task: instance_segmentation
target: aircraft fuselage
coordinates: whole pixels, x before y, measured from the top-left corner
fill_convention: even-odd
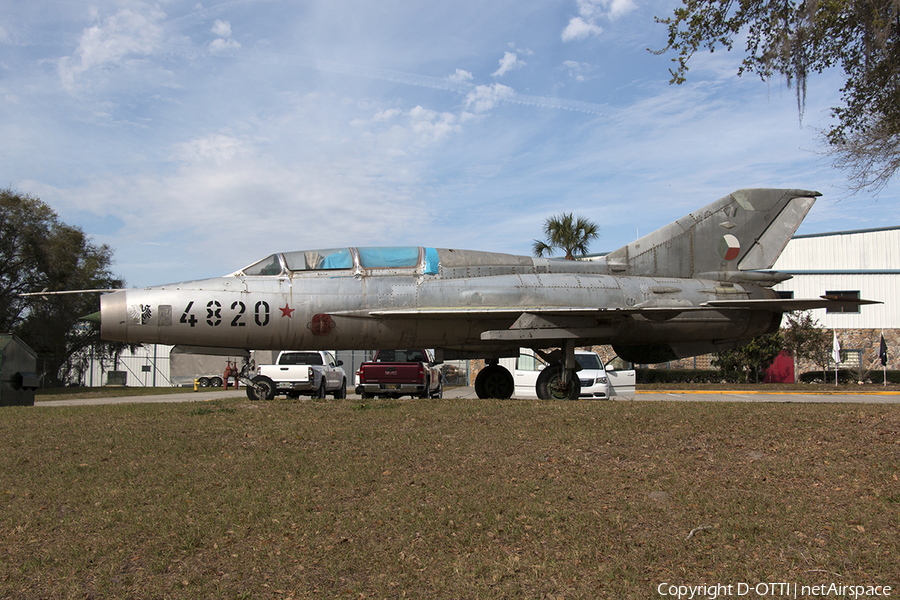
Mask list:
[[[292,271],[282,267],[277,274],[253,274],[253,268],[229,276],[112,293],[102,297],[102,336],[115,341],[256,349],[356,349],[422,347],[444,349],[449,356],[490,357],[514,354],[520,346],[551,347],[568,338],[579,337],[579,345],[599,344],[648,345],[664,340],[673,344],[718,340],[745,340],[774,328],[771,311],[741,311],[695,310],[704,302],[719,299],[757,299],[774,297],[770,291],[755,286],[700,279],[624,276],[602,273],[605,264],[540,259],[499,254],[422,248],[414,265],[376,268],[362,267],[356,248],[350,251],[355,260],[338,268]],[[525,324],[523,315],[534,317]]]

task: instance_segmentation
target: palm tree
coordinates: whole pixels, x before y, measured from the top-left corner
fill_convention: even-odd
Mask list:
[[[586,254],[591,241],[599,237],[599,226],[587,219],[580,216],[576,218],[570,213],[563,213],[549,218],[545,221],[544,230],[546,241],[535,240],[533,246],[533,254],[539,257],[543,256],[545,252],[549,254],[554,249],[564,250],[566,260],[575,260],[575,253],[582,255]]]

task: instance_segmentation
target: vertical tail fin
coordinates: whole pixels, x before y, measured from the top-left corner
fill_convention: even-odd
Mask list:
[[[625,275],[680,277],[700,277],[724,280],[754,279],[754,275],[746,271],[771,268],[814,203],[819,192],[790,189],[741,189],[694,212],[607,255],[606,261],[611,273]]]

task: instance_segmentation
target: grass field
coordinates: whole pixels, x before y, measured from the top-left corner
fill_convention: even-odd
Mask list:
[[[493,401],[485,400],[383,401],[286,401],[254,403],[238,398],[199,403],[0,409],[0,598],[661,598],[658,586],[779,582],[802,585],[891,585],[900,598],[900,409],[895,405]]]

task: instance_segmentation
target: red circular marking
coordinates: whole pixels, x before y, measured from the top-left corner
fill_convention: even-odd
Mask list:
[[[310,329],[314,335],[321,336],[329,335],[331,332],[334,326],[333,320],[330,315],[324,314],[317,314],[312,317],[310,325]]]

